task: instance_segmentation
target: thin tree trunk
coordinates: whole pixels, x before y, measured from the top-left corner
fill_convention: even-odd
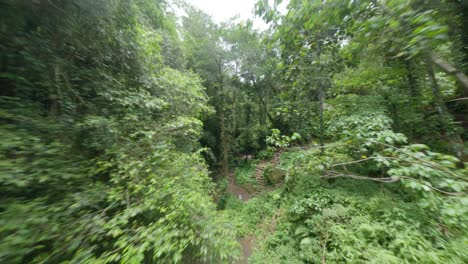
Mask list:
[[[417,84],[417,81],[413,72],[413,66],[410,60],[405,60],[405,65],[407,78],[408,80],[408,84],[410,88],[411,99],[416,101],[420,94],[419,91]]]
[[[59,115],[59,104],[58,100],[61,93],[60,88],[61,85],[60,80],[60,74],[61,74],[59,62],[56,62],[56,63],[53,67],[54,84],[55,90],[50,94],[49,95],[50,104],[49,111],[49,116],[51,117],[55,117]]]
[[[436,108],[440,116],[442,122],[446,124],[446,118],[448,115],[448,111],[446,106],[443,100],[442,95],[440,91],[440,88],[435,76],[433,65],[429,62],[428,64],[427,62],[427,68],[428,74],[431,84],[432,92],[434,97],[434,101],[436,105]]]
[[[227,177],[228,175],[228,154],[227,137],[226,132],[225,115],[224,110],[220,110],[220,127],[221,131],[220,135],[221,147],[221,157],[222,155],[221,164],[221,172],[223,176]]]
[[[221,60],[217,61],[218,65],[219,75],[219,82],[220,102],[219,110],[220,114],[220,138],[221,148],[220,146],[221,152],[221,173],[224,177],[228,177],[228,157],[229,153],[228,148],[228,144],[226,124],[226,119],[224,107],[225,103],[224,96],[225,96],[224,89],[224,82],[222,64]]]
[[[324,107],[325,95],[322,84],[320,81],[318,92],[319,105],[319,109],[320,129],[320,134],[319,136],[320,138],[321,153],[323,156],[324,152],[324,122],[323,117]]]
[[[395,132],[400,132],[401,127],[400,124],[399,116],[397,106],[395,103],[391,103],[391,110],[394,122],[394,128]]]
[[[448,137],[448,141],[452,144],[451,148],[455,155],[460,158],[463,156],[463,141],[458,133],[447,133],[447,126],[449,125],[448,121],[450,120],[450,115],[441,94],[439,85],[437,82],[434,71],[433,66],[429,61],[427,64],[429,77],[431,81],[431,85],[435,103],[436,103],[436,107],[439,114],[440,122],[444,127],[445,133]]]
[[[408,82],[408,85],[410,89],[410,94],[411,106],[416,112],[419,107],[418,108],[420,97],[420,93],[416,77],[414,73],[414,68],[415,70],[414,63],[413,64],[411,60],[405,60],[404,63],[406,70],[406,74]],[[408,137],[413,138],[415,133],[415,129],[413,125],[411,125],[408,130],[409,134]]]

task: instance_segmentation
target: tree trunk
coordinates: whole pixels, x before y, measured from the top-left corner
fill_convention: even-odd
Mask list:
[[[415,67],[414,63],[410,60],[404,60],[404,64],[406,69],[406,75],[410,92],[411,107],[412,107],[414,111],[417,111],[419,107],[420,103],[420,92],[417,81],[415,72]],[[410,125],[408,129],[408,137],[413,138],[415,133],[415,129],[414,125]]]
[[[49,94],[49,98],[48,98],[50,103],[49,110],[49,116],[52,117],[57,117],[59,114],[59,97],[61,93],[60,86],[61,86],[60,79],[60,74],[61,74],[59,62],[55,62],[57,63],[53,66],[53,73],[54,83],[53,87],[55,87],[54,91],[53,91]]]
[[[226,132],[225,115],[224,110],[220,110],[220,129],[221,153],[221,172],[223,176],[227,177],[228,175],[228,145]],[[222,105],[221,108],[223,107]]]
[[[320,139],[321,153],[323,156],[324,152],[324,124],[323,115],[324,109],[325,95],[322,84],[320,81],[318,92],[319,107],[320,131],[320,136],[319,134]]]
[[[446,123],[448,114],[448,111],[446,106],[443,100],[439,85],[438,84],[435,75],[433,66],[429,61],[427,64],[427,68],[428,74],[431,84],[432,92],[434,97],[434,101],[436,105],[436,108],[440,116],[442,123]]]
[[[224,107],[225,107],[225,102],[224,98],[225,96],[224,89],[223,66],[221,60],[216,63],[218,63],[219,85],[220,102],[219,107],[220,119],[220,138],[221,148],[220,146],[221,154],[221,173],[224,177],[228,177],[228,154],[229,156],[228,145],[227,132],[226,123],[226,119]]]
[[[433,95],[437,110],[439,114],[440,121],[444,128],[447,139],[450,143],[452,151],[457,157],[461,159],[463,155],[463,147],[464,149],[463,141],[458,133],[448,133],[447,129],[450,124],[449,123],[451,117],[445,104],[443,100],[442,95],[440,91],[440,88],[437,82],[434,71],[433,66],[429,61],[427,64],[429,79],[430,77]]]
[[[413,69],[414,68],[411,61],[409,60],[405,60],[405,65],[407,78],[408,80],[408,84],[410,88],[411,99],[416,101],[420,94],[419,91],[417,84],[417,81],[414,74]]]

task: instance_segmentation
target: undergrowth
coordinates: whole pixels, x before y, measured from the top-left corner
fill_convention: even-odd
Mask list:
[[[231,219],[238,236],[255,235],[256,249],[250,258],[249,263],[420,263],[468,263],[468,252],[464,249],[468,243],[468,199],[465,193],[468,186],[466,180],[467,170],[460,167],[460,160],[453,156],[436,152],[425,144],[409,144],[406,135],[392,131],[392,120],[383,112],[368,113],[356,111],[348,111],[342,115],[336,107],[331,114],[337,114],[327,125],[327,135],[331,142],[322,148],[317,146],[283,152],[278,167],[285,172],[284,184],[279,188],[243,204],[233,199],[227,202],[224,216]],[[239,172],[246,171],[243,167]]]
[[[340,179],[330,183],[310,175],[302,178],[291,193],[282,193],[283,206],[285,213],[277,225],[275,232],[257,240],[260,242],[259,249],[250,259],[250,263],[321,263],[325,262],[342,263],[467,263],[468,255],[463,248],[467,241],[456,234],[447,234],[445,227],[438,222],[434,215],[412,202],[406,202],[397,195],[393,195],[387,188],[376,183],[356,184],[354,180]]]
[[[253,161],[247,161],[249,162],[244,162],[238,167],[237,168],[235,172],[235,177],[236,183],[240,185],[246,187],[244,186],[254,185],[256,184],[255,173],[255,169],[257,165],[257,163]]]
[[[288,171],[286,182],[281,188],[252,199],[244,204],[233,196],[228,199],[223,216],[229,219],[239,237],[255,234],[256,248],[248,263],[439,263],[468,263],[468,253],[464,249],[467,242],[465,229],[460,228],[460,223],[451,227],[446,222],[441,214],[423,207],[420,198],[410,191],[405,191],[400,183],[380,183],[344,178],[325,179],[313,169],[323,157],[318,158],[316,150],[286,152],[282,154],[279,167]],[[337,145],[324,155],[340,160],[346,159]],[[441,206],[436,198],[425,201],[433,203],[433,207]],[[462,198],[459,202],[466,204],[467,200]]]
[[[255,197],[245,203],[241,202],[236,196],[229,195],[227,199],[225,209],[221,212],[222,218],[229,220],[238,237],[243,237],[255,233],[258,229],[258,225],[266,218],[268,218],[274,215],[278,208],[279,203],[272,198],[272,193],[268,193],[262,196]]]

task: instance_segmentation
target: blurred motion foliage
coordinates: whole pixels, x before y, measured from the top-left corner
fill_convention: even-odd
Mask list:
[[[290,0],[280,12],[282,1],[257,0],[254,12],[270,24],[266,31],[256,30],[253,21],[234,18],[220,24],[186,1],[154,0],[0,0],[0,263],[233,263],[240,254],[238,239],[256,237],[257,246],[250,263],[467,263],[467,162],[468,30],[468,4],[460,0]],[[246,204],[226,192],[235,182],[259,191]],[[279,170],[281,174],[274,186],[263,186],[257,175]],[[231,173],[232,165],[239,165],[235,173]],[[267,166],[262,159],[272,159]]]
[[[216,218],[214,205],[210,197],[213,187],[200,152],[199,140],[203,124],[201,120],[213,112],[200,78],[185,68],[174,16],[168,9],[166,1],[139,0],[135,1],[94,1],[84,0],[62,1],[0,1],[0,87],[0,186],[1,194],[0,217],[0,263],[124,263],[227,262],[236,254],[237,246],[230,233]]]

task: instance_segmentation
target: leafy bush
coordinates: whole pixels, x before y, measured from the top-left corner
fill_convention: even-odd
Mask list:
[[[291,142],[296,141],[301,139],[301,137],[298,133],[294,133],[290,136],[282,135],[281,134],[280,130],[276,129],[271,129],[272,134],[266,138],[266,143],[273,147],[280,148],[284,148],[289,146]]]

